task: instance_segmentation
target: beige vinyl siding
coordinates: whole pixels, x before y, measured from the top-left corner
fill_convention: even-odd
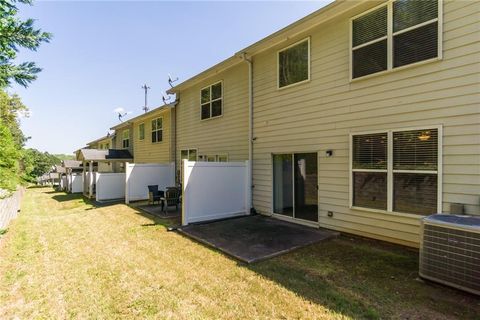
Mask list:
[[[123,132],[126,130],[130,130],[130,136],[129,147],[128,149],[133,156],[134,154],[134,143],[136,136],[135,132],[132,129],[133,125],[129,125],[116,130],[115,131],[115,143],[116,149],[123,149]]]
[[[464,203],[467,214],[480,214],[480,19],[480,1],[444,1],[443,30],[443,60],[411,67],[364,79],[349,82],[349,18],[359,13],[358,10],[314,29],[254,57],[254,157],[253,180],[254,187],[253,204],[256,209],[265,214],[272,214],[272,176],[271,153],[318,151],[319,226],[416,247],[419,243],[420,217],[412,215],[351,210],[349,204],[349,134],[364,131],[442,125],[443,132],[443,210],[448,213],[451,203]],[[311,36],[311,81],[291,88],[276,90],[277,74],[276,51],[307,36]],[[334,154],[328,159],[324,153],[331,148]],[[333,217],[327,217],[327,211],[333,211]]]
[[[176,108],[177,144],[177,166],[180,160],[180,150],[197,148],[197,154],[214,155],[219,154],[228,156],[229,161],[243,161],[248,160],[248,68],[245,62],[226,71],[222,72],[180,92],[179,101]],[[222,116],[216,118],[201,120],[200,110],[200,89],[219,81],[223,83],[223,107]]]
[[[113,140],[113,144],[115,145],[115,149],[123,149],[123,131],[130,129],[130,142],[128,150],[129,150],[132,156],[134,155],[134,146],[135,132],[133,132],[132,127],[131,125],[125,125],[127,126],[115,130],[115,137]],[[125,165],[119,162],[114,162],[113,165],[113,171],[116,172],[123,172],[125,171],[124,166]]]
[[[167,163],[173,161],[173,157],[171,151],[171,109],[167,109],[153,114],[147,118],[135,121],[133,125],[135,133],[134,138],[134,142],[135,146],[134,151],[134,155],[135,163]],[[162,135],[162,141],[158,142],[152,143],[152,120],[159,118],[163,118],[162,123],[163,132]],[[139,139],[139,127],[142,122],[145,127],[145,138],[142,140]]]

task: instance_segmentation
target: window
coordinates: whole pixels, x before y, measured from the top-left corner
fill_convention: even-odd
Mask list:
[[[144,140],[145,138],[145,124],[143,123],[142,122],[139,126],[139,140]]]
[[[130,130],[126,129],[128,130],[124,130],[122,134],[122,144],[123,148],[129,148],[130,131]]]
[[[201,91],[201,119],[203,120],[211,118],[218,117],[222,115],[223,101],[223,93],[222,82],[219,82],[204,88]]]
[[[180,172],[177,172],[177,179],[179,179],[180,183],[183,183],[183,175],[184,173],[183,160],[193,161],[197,161],[197,150],[195,149],[182,149],[180,153]]]
[[[395,130],[379,133],[352,135],[351,142],[351,164],[352,168],[351,177],[351,205],[357,207],[375,209],[393,212],[399,212],[426,215],[441,211],[441,202],[439,198],[441,184],[438,181],[440,176],[439,153],[440,148],[439,137],[439,128],[429,128],[427,129],[403,130]]]
[[[207,162],[228,162],[228,155],[224,154],[219,154],[215,155],[199,155],[198,157],[198,161]]]
[[[218,155],[216,156],[217,158],[217,162],[228,162],[228,155]]]
[[[181,150],[181,160],[185,160],[185,159],[189,161],[197,161],[197,150],[195,149],[183,149],[185,150]]]
[[[352,31],[351,75],[352,79],[432,59],[441,57],[441,49],[439,45],[440,28],[439,13],[441,6],[438,0],[394,0],[352,19],[351,27]]]
[[[106,143],[105,147],[106,149],[110,149],[110,144],[108,143]]]
[[[308,38],[279,51],[277,59],[278,63],[278,89],[309,80],[310,76],[310,38]]]
[[[103,144],[100,144],[99,147],[99,149],[103,149]]]
[[[159,142],[161,142],[163,139],[163,129],[162,118],[159,118],[152,120],[152,129],[151,138],[152,143]]]

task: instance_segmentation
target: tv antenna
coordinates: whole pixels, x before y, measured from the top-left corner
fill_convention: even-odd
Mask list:
[[[173,86],[174,88],[173,83],[179,80],[179,78],[178,77],[174,79],[173,80],[170,74],[168,76],[168,81],[169,85],[173,88]]]
[[[122,112],[118,112],[118,118],[120,122],[123,122],[122,118],[127,115],[127,112],[123,113]]]
[[[167,105],[169,102],[170,104],[170,102],[172,98],[171,96],[167,94],[167,95],[162,94],[162,99],[164,104]]]
[[[151,88],[145,84],[140,88],[144,89],[145,95],[145,100],[144,107],[142,108],[146,114],[147,111],[148,112],[149,109],[147,105],[147,102],[148,90]]]

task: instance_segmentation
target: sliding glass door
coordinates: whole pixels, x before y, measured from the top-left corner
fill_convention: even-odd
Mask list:
[[[317,166],[317,153],[297,153],[293,154],[279,154],[273,155],[273,189],[274,213],[308,221],[318,221],[318,215]]]
[[[274,188],[273,186],[274,194],[274,212],[283,215],[293,217],[293,186],[292,175],[293,171],[292,154],[280,154],[273,156],[273,180]]]

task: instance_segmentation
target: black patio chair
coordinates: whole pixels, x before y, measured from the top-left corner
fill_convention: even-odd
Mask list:
[[[175,187],[168,187],[166,188],[165,199],[165,212],[167,211],[169,206],[175,206],[177,211],[178,211],[178,206],[180,202],[180,200],[181,192],[179,188]]]
[[[148,186],[149,194],[149,199],[148,203],[151,204],[149,203],[155,204],[155,201],[159,201],[157,202],[162,205],[162,211],[163,209],[163,203],[162,199],[164,196],[164,191],[160,191],[158,188],[158,185],[150,185]]]

